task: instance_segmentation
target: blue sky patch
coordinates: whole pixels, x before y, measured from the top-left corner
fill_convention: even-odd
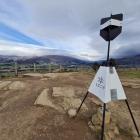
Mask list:
[[[40,42],[26,35],[11,27],[3,23],[0,23],[0,39],[4,40],[17,42],[22,43],[31,44],[36,45],[43,46],[43,43]]]

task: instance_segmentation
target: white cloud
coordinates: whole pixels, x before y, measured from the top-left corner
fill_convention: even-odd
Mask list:
[[[98,59],[95,57],[98,57],[98,53],[95,51],[94,50],[90,52],[79,52],[71,50],[71,51],[66,49],[62,49],[50,48],[46,46],[40,46],[28,44],[15,43],[11,42],[0,41],[0,55],[8,55],[25,56],[30,57],[34,56],[38,56],[53,55],[61,55],[73,57],[80,59],[86,60],[90,60],[90,61],[94,59],[94,60]]]
[[[38,46],[32,45],[22,44],[10,42],[2,42],[1,40],[0,45],[0,54],[3,55],[10,55],[25,56],[35,56],[33,55],[39,56],[44,54],[43,50]]]
[[[140,0],[135,0],[135,2],[131,0],[50,0],[41,0],[37,1],[33,0],[26,0],[22,1],[18,0],[11,0],[11,3],[8,4],[8,0],[2,0],[0,8],[6,11],[5,13],[0,11],[0,17],[2,21],[9,25],[26,34],[31,37],[35,38],[43,42],[47,48],[47,49],[51,50],[51,48],[57,50],[56,52],[62,54],[63,51],[67,55],[73,55],[81,58],[93,59],[93,60],[106,57],[107,44],[99,35],[100,25],[100,19],[103,17],[109,16],[112,11],[113,14],[122,12],[124,14],[123,31],[121,35],[117,38],[111,44],[112,55],[114,55],[117,50],[121,48],[123,53],[123,48],[129,44],[130,47],[137,41],[137,44],[140,44],[139,37],[140,31],[139,27],[140,19],[139,20],[140,14],[139,10],[140,4]],[[13,47],[13,44],[10,48],[10,45],[4,48],[0,51],[7,55],[7,52],[16,54],[15,52],[24,52],[18,54],[24,54],[37,55],[43,54],[44,48],[39,46],[39,49],[34,46],[30,47],[30,45],[25,46],[25,44],[22,45],[15,45],[19,49]],[[29,52],[32,48],[33,51]]]

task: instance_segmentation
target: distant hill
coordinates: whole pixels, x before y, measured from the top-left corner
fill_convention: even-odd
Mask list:
[[[48,56],[32,57],[26,57],[10,56],[0,56],[0,63],[10,63],[15,61],[15,60],[20,64],[34,64],[32,63],[41,64],[47,64],[49,63],[54,64],[69,65],[74,65],[89,64],[92,62],[82,60],[75,58],[66,56],[54,55],[46,55]]]
[[[50,55],[37,57],[27,57],[11,56],[4,56],[0,55],[0,63],[14,63],[12,62],[16,61],[20,64],[34,64],[32,63],[41,64],[49,64],[47,63],[53,64],[70,65],[91,65],[96,62],[99,63],[101,63],[105,60],[96,61],[90,62],[92,61],[86,61],[71,57],[67,56],[54,55]],[[115,58],[116,61],[118,65],[126,67],[140,67],[140,55],[138,55],[134,56],[121,58]]]
[[[0,63],[11,63],[15,60],[20,59],[16,56],[10,56],[0,55]]]
[[[128,67],[140,67],[140,55],[138,55],[134,56],[128,57],[116,59],[117,63],[120,65]]]
[[[134,56],[129,56],[121,58],[113,58],[116,62],[117,65],[124,67],[140,67],[140,55],[136,55]],[[106,60],[100,60],[98,61],[92,63],[104,64],[103,63],[105,64]]]
[[[69,65],[84,64],[89,64],[90,62],[78,59],[71,57],[66,56],[54,55],[46,55],[48,56],[34,57],[26,59],[21,59],[17,62],[22,63],[32,64],[33,63],[42,64],[46,63],[47,64],[49,63],[54,64]]]

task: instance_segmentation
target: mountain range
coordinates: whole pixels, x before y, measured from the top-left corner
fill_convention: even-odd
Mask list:
[[[54,64],[69,65],[86,65],[90,63],[91,63],[93,62],[86,61],[71,57],[67,56],[55,55],[39,56],[33,57],[28,57],[12,56],[6,56],[0,55],[0,63],[14,63],[12,62],[16,61],[20,64],[34,64],[32,63],[41,64]]]
[[[20,64],[34,64],[32,63],[41,64],[49,64],[47,63],[53,64],[70,65],[90,65],[96,62],[94,61],[86,61],[71,57],[67,56],[55,55],[39,56],[33,57],[26,57],[12,56],[8,56],[0,55],[0,63],[14,63],[12,62],[16,61]],[[116,61],[118,65],[125,66],[136,66],[140,67],[140,55],[138,55],[134,56],[121,58],[115,58]],[[97,62],[97,63],[102,61],[95,61]],[[103,61],[105,60],[101,60]]]
[[[136,67],[140,67],[140,55],[134,55],[136,56],[132,56],[121,58],[116,59],[116,61],[118,65],[127,66]]]

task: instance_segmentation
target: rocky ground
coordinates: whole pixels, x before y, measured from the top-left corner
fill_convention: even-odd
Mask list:
[[[94,74],[90,73],[81,72],[77,73],[53,73],[45,74],[31,73],[17,78],[7,79],[2,79],[0,82],[0,140],[99,140],[101,121],[102,115],[101,106],[101,102],[96,98],[91,95],[89,95],[76,118],[70,118],[67,112],[71,109],[77,109],[81,102],[93,78]],[[124,101],[120,101],[107,104],[108,111],[107,112],[106,122],[105,139],[108,140],[137,140],[136,133],[128,111]],[[123,77],[122,79],[125,90],[132,109],[138,125],[140,129],[140,79],[137,78],[133,79],[127,79],[127,77]]]

